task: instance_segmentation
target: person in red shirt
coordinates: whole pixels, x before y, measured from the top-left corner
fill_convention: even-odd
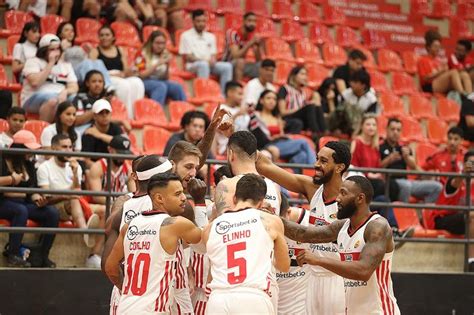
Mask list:
[[[469,95],[472,93],[472,84],[470,76],[465,72],[460,73],[458,70],[453,69],[449,69],[447,64],[442,62],[439,58],[439,54],[442,47],[441,44],[441,35],[436,31],[430,30],[425,35],[426,49],[428,54],[420,57],[418,61],[418,72],[422,89],[424,92],[435,93],[440,93],[447,94],[449,91],[454,90],[462,94]]]
[[[465,39],[459,39],[457,43],[454,53],[451,54],[448,59],[448,63],[449,69],[455,69],[460,71],[464,71],[468,69],[472,66],[472,59],[468,55],[472,48],[472,45],[470,41]]]

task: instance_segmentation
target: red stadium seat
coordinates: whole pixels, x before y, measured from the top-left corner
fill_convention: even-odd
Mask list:
[[[205,11],[212,11],[212,5],[211,0],[188,0],[188,3],[185,8],[187,9],[185,10],[192,11],[197,9],[201,9]]]
[[[318,47],[313,44],[309,39],[305,38],[305,39],[300,40],[295,43],[295,51],[296,59],[299,64],[314,63],[322,64],[323,62],[320,52]]]
[[[417,213],[415,209],[398,208],[394,207],[394,214],[400,230],[403,231],[414,226],[415,230],[414,237],[425,237],[425,230],[422,226],[418,217]]]
[[[208,13],[207,15],[208,17],[206,30],[210,32],[220,32],[222,31],[222,27],[220,25],[217,17],[216,14],[212,13]]]
[[[346,23],[346,17],[342,10],[340,8],[331,6],[329,5],[325,5],[323,11],[323,17],[324,15],[323,23],[330,25],[345,25]]]
[[[318,64],[313,63],[309,63],[304,66],[307,70],[308,76],[308,85],[309,87],[314,89],[319,88],[319,87],[324,80],[330,76],[329,70],[323,66]]]
[[[402,65],[402,61],[399,55],[395,52],[391,50],[387,49],[382,49],[378,50],[378,59],[379,69],[384,72],[397,71],[402,71],[403,69]]]
[[[134,106],[135,116],[135,120],[132,121],[132,126],[136,128],[140,128],[146,125],[151,125],[161,127],[168,127],[168,121],[162,108],[160,104],[151,99],[144,98],[139,100],[135,101]]]
[[[118,121],[124,121],[129,120],[128,112],[126,107],[120,99],[116,97],[113,97],[110,103],[112,108],[112,119]]]
[[[225,28],[226,30],[231,29],[237,29],[242,25],[243,21],[243,16],[240,14],[238,14],[231,12],[227,13],[226,12],[224,18],[225,22]],[[258,20],[262,18],[258,17],[257,19],[257,23],[258,25]]]
[[[419,142],[421,143],[417,143],[416,150],[416,155],[415,153],[416,161],[417,165],[423,165],[428,157],[432,155],[438,150],[437,146],[434,145],[430,143],[424,142]]]
[[[98,44],[99,42],[98,33],[101,26],[100,22],[94,19],[88,18],[79,18],[76,22],[76,35],[75,42],[78,44],[89,43]]]
[[[392,73],[392,88],[396,95],[410,95],[418,92],[414,81],[413,78],[409,75],[403,72],[396,72]]]
[[[130,150],[131,150],[133,154],[137,155],[141,155],[142,154],[142,150],[138,148],[137,144],[137,140],[135,135],[133,132],[129,132],[131,133],[128,133],[128,137],[131,143],[131,147]]]
[[[295,61],[295,58],[293,57],[291,49],[288,43],[281,39],[277,38],[269,38],[265,40],[266,57],[271,59],[278,60],[290,61],[291,62]]]
[[[17,83],[11,82],[9,82],[4,66],[0,64],[0,89],[8,90],[12,92],[19,92],[21,89],[21,85]]]
[[[385,38],[379,31],[371,29],[365,29],[361,31],[361,34],[362,40],[365,46],[369,49],[378,49],[386,47],[386,40]]]
[[[255,13],[255,14],[267,17],[269,16],[269,14],[265,1],[246,0],[246,4],[245,9],[246,12],[250,12],[248,11]]]
[[[21,34],[24,24],[33,20],[33,17],[28,13],[20,11],[12,10],[8,10],[4,14],[5,29],[0,29],[0,37],[6,38],[11,35],[17,34]]]
[[[0,118],[0,132],[4,132],[8,130],[9,129],[9,125],[7,121],[4,119]]]
[[[464,236],[462,235],[458,235],[452,234],[445,230],[439,230],[425,229],[425,235],[422,237],[433,238],[464,238]],[[423,209],[422,212],[422,217],[423,225],[427,227],[427,224],[428,216],[431,210]]]
[[[371,85],[376,91],[381,93],[384,92],[388,91],[388,87],[386,79],[384,74],[379,71],[375,70],[368,69],[371,79]]]
[[[242,15],[243,11],[241,7],[241,1],[239,0],[217,0],[217,4],[216,13],[223,15],[221,14],[233,13]],[[226,18],[227,20],[227,15]]]
[[[411,14],[415,14],[423,16],[426,16],[431,14],[431,10],[429,6],[429,1],[427,0],[411,0],[410,10]]]
[[[169,72],[175,76],[178,76],[186,80],[188,80],[194,78],[195,78],[195,74],[191,72],[183,70],[181,70],[178,66],[177,61],[176,63],[176,58],[172,57],[170,60],[169,67]]]
[[[63,17],[56,15],[46,15],[40,18],[41,34],[43,35],[48,33],[55,34],[57,33],[57,29],[60,24],[64,21]]]
[[[453,14],[451,8],[451,3],[447,0],[433,0],[432,3],[432,9],[431,13],[429,17],[437,19],[450,18]]]
[[[406,115],[403,102],[399,97],[394,94],[389,92],[384,92],[386,93],[380,93],[380,101],[383,107],[383,115],[386,117],[401,117],[406,116]]]
[[[183,78],[176,75],[171,74],[169,80],[173,81],[180,84],[183,88],[187,99],[189,99],[191,96],[188,89],[188,85],[183,79]]]
[[[7,42],[7,52],[8,56],[12,56],[13,51],[14,47],[14,46],[18,41],[20,37],[20,35],[12,35],[8,37]]]
[[[139,48],[141,48],[142,44],[139,37],[137,29],[133,25],[129,23],[123,22],[114,22],[110,25],[115,34],[115,45],[120,46],[129,46]]]
[[[218,106],[220,104],[216,103],[205,103],[204,107],[203,105],[203,110],[210,118],[212,117],[214,112]]]
[[[271,14],[272,19],[276,20],[291,19],[291,21],[294,17],[294,15],[292,11],[292,6],[290,1],[288,0],[273,0],[272,9],[272,16]]]
[[[401,117],[402,127],[403,125],[401,137],[402,142],[412,142],[410,141],[421,142],[425,140],[425,139],[421,126],[418,120],[413,119],[415,118],[407,117]]]
[[[446,143],[447,139],[447,136],[448,126],[443,120],[436,118],[430,118],[427,122],[427,132],[429,141],[434,144],[437,145],[444,143]]]
[[[331,35],[327,26],[321,23],[316,22],[309,25],[308,36],[311,41],[316,44],[331,43],[335,42],[334,41]]]
[[[345,51],[342,47],[335,44],[327,43],[325,43],[322,48],[323,56],[326,65],[332,67],[341,65],[345,64],[347,60],[347,56]]]
[[[474,20],[474,4],[472,3],[465,3],[459,2],[457,5],[456,17],[461,20]]]
[[[345,47],[352,47],[358,44],[360,44],[360,39],[357,33],[353,29],[348,26],[339,26],[336,31],[336,41],[338,45]]]
[[[144,153],[148,155],[151,154],[155,154],[162,155],[164,151],[166,144],[168,140],[171,136],[170,132],[162,128],[150,126],[145,126],[143,130],[143,145]]]
[[[378,116],[377,119],[377,125],[378,133],[380,138],[385,138],[386,136],[386,127],[388,122],[388,118],[384,116]]]
[[[473,35],[470,28],[468,20],[464,20],[457,17],[451,17],[450,20],[449,26],[450,30],[450,36],[453,37],[457,38],[459,37],[468,39],[472,41],[474,36]]]
[[[219,102],[224,101],[219,84],[215,81],[211,79],[198,78],[193,81],[193,85],[194,93],[195,97],[189,99],[189,102],[198,105],[208,102]]]
[[[275,72],[275,78],[274,82],[279,85],[284,85],[287,81],[288,76],[291,70],[296,64],[292,62],[284,61],[278,61],[277,64]]]
[[[298,16],[294,18],[298,20],[299,20],[300,23],[309,23],[316,22],[320,21],[320,14],[316,6],[308,1],[301,1],[299,5],[299,7]]]
[[[270,19],[262,17],[258,17],[257,22],[256,29],[256,33],[263,38],[276,37],[278,36],[276,30],[276,28],[274,22]]]
[[[404,51],[401,53],[404,66],[404,70],[410,74],[414,74],[418,72],[417,71],[418,55],[415,52],[411,51]]]
[[[433,113],[433,109],[431,101],[422,95],[418,94],[414,94],[409,97],[410,101],[410,113],[413,118],[417,119],[430,118],[434,118],[435,114]]]
[[[448,99],[446,97],[439,95],[441,96],[437,96],[437,104],[438,114],[439,118],[440,118],[449,123],[453,122],[457,123],[459,121],[461,108],[460,107],[455,101]]]
[[[35,136],[38,142],[40,142],[41,136],[43,129],[50,125],[49,124],[49,123],[44,121],[38,120],[28,120],[25,122],[24,129],[29,131],[33,133]]]
[[[320,149],[325,146],[328,142],[333,141],[339,141],[339,138],[334,137],[330,136],[324,136],[320,138],[318,144],[319,149]]]
[[[225,49],[225,33],[222,31],[213,31],[215,32],[211,32],[215,35],[216,39],[217,57],[218,60],[220,60],[220,57],[221,59]]]
[[[282,39],[289,42],[293,42],[298,41],[304,39],[304,32],[302,27],[298,22],[290,20],[284,20],[282,23],[282,32],[281,39]]]
[[[132,68],[135,64],[135,62],[139,49],[135,47],[129,46],[130,47],[125,46],[123,47],[121,47],[124,52],[125,53],[128,67]]]
[[[186,112],[195,110],[194,106],[186,102],[172,101],[169,105],[170,122],[167,129],[172,130],[177,130],[181,129],[180,123],[183,116]]]

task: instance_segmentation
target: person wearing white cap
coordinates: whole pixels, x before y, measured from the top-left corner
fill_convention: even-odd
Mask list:
[[[29,113],[39,114],[39,119],[51,122],[54,120],[55,111],[58,103],[64,101],[70,96],[74,95],[78,90],[77,79],[71,64],[60,60],[61,51],[59,38],[55,35],[51,34],[45,34],[40,40],[38,46],[38,50],[35,57],[27,60],[23,69],[22,74],[24,78],[24,83],[20,98],[22,107]]]

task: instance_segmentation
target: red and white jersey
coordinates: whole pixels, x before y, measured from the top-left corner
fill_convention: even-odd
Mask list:
[[[382,262],[367,282],[347,279],[344,279],[346,307],[346,314],[373,314],[396,315],[400,314],[396,299],[394,295],[391,274],[393,251],[384,255]],[[359,260],[360,254],[365,245],[364,233],[367,226],[370,222],[382,217],[374,213],[368,218],[366,222],[353,233],[349,233],[350,220],[346,221],[339,233],[338,238],[340,257],[341,261],[355,261]]]
[[[337,220],[337,213],[338,209],[336,199],[327,201],[323,198],[324,185],[321,185],[317,190],[313,196],[310,203],[310,208],[309,225],[320,226],[328,225]],[[339,259],[337,247],[334,243],[320,243],[316,244],[310,244],[310,249],[316,256],[334,259]],[[319,266],[311,266],[312,272],[321,273],[332,273]]]
[[[122,210],[122,216],[120,226],[120,231],[124,225],[129,223],[142,212],[149,211],[153,209],[151,198],[147,195],[140,196],[133,196],[128,200],[124,202]]]
[[[127,186],[128,180],[128,176],[130,171],[130,167],[126,161],[114,172],[113,170],[111,173],[111,184],[112,192],[128,192],[128,188]],[[99,160],[102,168],[103,174],[102,185],[104,192],[107,188],[107,160],[104,158]]]
[[[247,288],[253,288],[261,290],[268,291],[270,285],[269,276],[272,266],[272,254],[274,247],[274,243],[266,230],[261,218],[261,211],[253,208],[248,208],[240,210],[225,212],[213,221],[206,247],[211,266],[212,281],[209,285],[209,289],[230,289],[242,287]]]
[[[207,254],[203,254],[192,250],[191,255],[190,265],[194,271],[195,281],[195,288],[202,289],[204,290],[206,288],[209,270],[209,258]]]
[[[273,209],[275,214],[278,215],[280,214],[281,199],[279,186],[268,178],[264,178],[267,187],[267,191],[266,194],[264,201],[269,203]]]
[[[175,279],[173,287],[173,295],[176,312],[179,314],[185,314],[193,312],[193,307],[190,294],[189,287],[189,282],[187,268],[186,263],[186,259],[183,246],[181,240],[176,252],[175,271]]]
[[[170,290],[174,281],[176,253],[172,254],[167,253],[162,247],[160,239],[160,232],[163,221],[170,216],[162,212],[154,211],[147,211],[138,216],[131,221],[128,228],[124,242],[125,272],[121,298],[117,312],[117,314],[146,314],[169,313],[170,309]]]
[[[309,244],[305,243],[300,243],[290,239],[286,238],[289,250],[289,255],[291,260],[289,272],[285,273],[278,272],[276,275],[279,289],[278,310],[278,314],[306,314],[306,306],[307,286],[310,276],[311,271],[310,266],[306,264],[302,267],[298,266],[296,259],[296,256],[302,251],[309,249]],[[309,224],[309,211],[300,208],[301,212],[300,217],[296,223],[306,226]]]

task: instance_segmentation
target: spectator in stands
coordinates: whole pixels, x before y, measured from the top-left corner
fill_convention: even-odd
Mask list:
[[[356,107],[360,112],[365,113],[374,113],[378,112],[378,105],[376,93],[370,84],[370,76],[366,70],[362,69],[352,73],[349,81],[350,87],[342,92],[340,95],[340,103],[345,102],[347,105]]]
[[[333,74],[333,78],[336,79],[336,84],[337,90],[341,93],[347,89],[350,85],[350,78],[353,73],[359,70],[364,69],[363,62],[367,60],[367,58],[363,52],[357,49],[355,49],[350,52],[348,56],[348,60],[346,64],[336,68]]]
[[[20,75],[24,67],[26,60],[36,57],[37,45],[40,39],[40,27],[39,22],[33,21],[25,23],[20,37],[18,41],[14,46],[12,54],[12,71],[19,83],[20,81]]]
[[[326,78],[321,84],[318,90],[318,92],[321,98],[321,105],[325,115],[326,116],[335,111],[339,104],[339,92],[336,87],[336,79],[332,78]]]
[[[421,168],[417,165],[412,151],[409,146],[403,146],[399,143],[402,130],[402,122],[396,118],[390,118],[387,124],[387,134],[386,139],[380,147],[380,151],[381,161],[380,165],[382,168],[406,170],[407,168],[411,170],[421,170]],[[406,175],[394,175],[390,176],[398,187],[399,194],[395,200],[399,200],[403,202],[409,202],[410,195],[419,198],[423,198],[425,203],[435,203],[442,189],[442,184],[437,181],[431,180],[409,180]],[[391,182],[390,185],[395,184]]]
[[[8,148],[13,142],[13,137],[15,133],[23,129],[24,125],[26,121],[26,114],[24,110],[20,107],[12,107],[9,111],[7,115],[7,120],[9,127],[9,129],[1,133],[0,134],[0,147]]]
[[[468,55],[472,48],[472,45],[470,41],[466,39],[461,39],[457,41],[454,53],[449,56],[448,63],[449,69],[456,69],[462,71],[469,69],[472,65],[472,59]]]
[[[181,141],[186,141],[191,143],[196,144],[204,137],[205,131],[208,127],[210,123],[209,117],[203,112],[199,111],[188,111],[182,116],[180,125],[183,131],[175,133],[169,138],[166,144],[163,155],[168,156],[169,152],[176,142]]]
[[[243,17],[243,25],[238,29],[228,29],[226,33],[225,51],[222,60],[225,61],[232,62],[234,69],[234,80],[239,81],[246,77],[254,78],[257,77],[260,62],[263,51],[263,42],[260,36],[254,33],[256,27],[257,17],[253,12],[247,12]],[[245,57],[250,50],[252,50],[255,57],[255,62],[246,61]]]
[[[311,100],[307,102],[308,96],[304,88],[307,86],[307,72],[305,68],[301,66],[296,66],[291,70],[286,84],[281,87],[278,92],[278,109],[286,123],[285,133],[298,133],[302,130],[306,130],[312,133],[313,138],[325,132],[326,126],[319,96],[317,93],[310,94]]]
[[[73,103],[69,101],[65,101],[58,105],[55,117],[55,122],[43,129],[41,136],[41,144],[43,149],[47,149],[51,148],[52,144],[52,140],[55,135],[60,134],[67,135],[69,139],[72,143],[74,150],[80,152],[82,147],[81,139],[79,135],[76,131],[74,127],[76,119],[76,114],[77,110]]]
[[[460,117],[458,126],[463,130],[464,139],[471,142],[471,147],[474,143],[474,105],[472,101],[464,97],[461,97],[461,106]]]
[[[206,14],[203,10],[199,9],[192,12],[193,28],[186,31],[181,34],[179,45],[179,54],[184,56],[186,64],[186,70],[197,74],[198,77],[203,78],[208,78],[211,73],[219,76],[220,80],[221,90],[225,92],[225,84],[232,79],[233,71],[232,64],[228,62],[217,61],[216,53],[217,55],[216,39],[215,35],[209,32],[205,31],[207,20]]]
[[[79,18],[84,17],[86,18],[99,19],[102,7],[101,1],[89,0],[73,0],[75,1],[68,0],[66,1],[62,0],[62,6],[61,15],[65,21],[75,21]],[[72,5],[66,7],[64,6],[64,2],[68,2]]]
[[[78,90],[77,79],[71,64],[60,60],[61,50],[59,38],[55,35],[51,34],[46,34],[40,40],[36,57],[27,60],[23,69],[22,74],[24,78],[24,84],[21,93],[21,103],[26,112],[39,114],[40,119],[44,121],[53,122],[57,104],[76,94]]]
[[[107,100],[101,99],[94,103],[92,110],[94,114],[94,123],[91,127],[87,129],[82,137],[82,151],[86,152],[107,153],[109,152],[108,146],[115,136],[123,135],[123,132],[119,125],[114,123],[111,121],[112,109],[110,104]],[[86,159],[86,163],[89,167],[92,164],[91,159]]]
[[[115,40],[115,34],[110,26],[104,25],[99,31],[99,43],[98,47],[91,50],[90,55],[91,59],[99,59],[103,61],[111,76],[111,80],[116,92],[117,97],[126,105],[130,118],[134,118],[133,105],[135,101],[144,97],[145,93],[145,88],[141,79],[134,75],[134,71],[128,67],[126,51],[114,44]]]
[[[261,93],[265,90],[270,90],[276,92],[276,87],[271,83],[273,82],[276,65],[274,61],[270,59],[264,59],[260,64],[259,73],[258,77],[248,81],[244,88],[243,94],[244,93],[242,106],[254,106],[258,103]]]
[[[35,0],[37,1],[29,0],[7,0],[5,1],[8,5],[8,8],[13,10],[17,10],[31,13],[38,17],[41,17],[45,15],[47,11],[48,4],[49,0]],[[51,13],[54,14],[56,13]]]
[[[111,169],[111,186],[110,188],[112,192],[117,192],[126,193],[130,191],[135,191],[135,184],[130,176],[131,172],[131,167],[127,161],[113,159]],[[107,186],[107,159],[103,158],[93,163],[87,177],[89,188],[94,191],[108,191]],[[108,145],[108,149],[107,153],[116,154],[131,154],[130,147],[131,143],[129,139],[122,136],[115,136]],[[98,196],[92,196],[92,203],[104,205],[106,204],[106,197]]]
[[[43,195],[36,193],[31,194],[21,193],[6,192],[1,195],[0,202],[0,218],[9,220],[11,225],[17,227],[26,227],[28,219],[34,220],[44,227],[58,227],[59,219],[59,215],[57,209],[49,205],[47,199]],[[30,160],[31,155],[20,155],[6,152],[1,161],[1,172],[0,176],[12,176],[12,182],[10,186],[22,188],[38,188],[34,162]],[[30,263],[25,261],[20,255],[20,248],[23,236],[21,233],[12,233],[9,235],[8,258],[8,265],[16,267],[29,267]],[[26,130],[21,130],[13,135],[13,142],[10,148],[18,148],[35,150],[41,147],[37,142],[34,134]],[[42,237],[41,252],[42,262],[41,267],[53,268],[57,265],[49,259],[49,253],[55,238],[55,234],[44,234]]]
[[[1,103],[0,110],[0,118],[5,119],[6,119],[9,111],[12,107],[13,100],[13,96],[11,91],[4,89],[0,89],[0,105]]]
[[[442,47],[441,44],[441,36],[437,31],[431,30],[425,34],[425,45],[428,55],[421,56],[418,60],[418,73],[422,90],[429,93],[441,93],[446,94],[452,90],[456,91],[463,95],[468,95],[473,92],[471,78],[467,73],[452,69],[450,71],[448,65],[439,59],[439,54]]]
[[[169,80],[169,63],[172,57],[171,53],[166,48],[166,35],[160,31],[153,31],[150,35],[143,47],[141,52],[136,59],[136,66],[140,76],[145,84],[145,91],[150,97],[161,105],[165,106],[167,98],[177,101],[186,101],[186,96],[183,87],[178,83]]]

